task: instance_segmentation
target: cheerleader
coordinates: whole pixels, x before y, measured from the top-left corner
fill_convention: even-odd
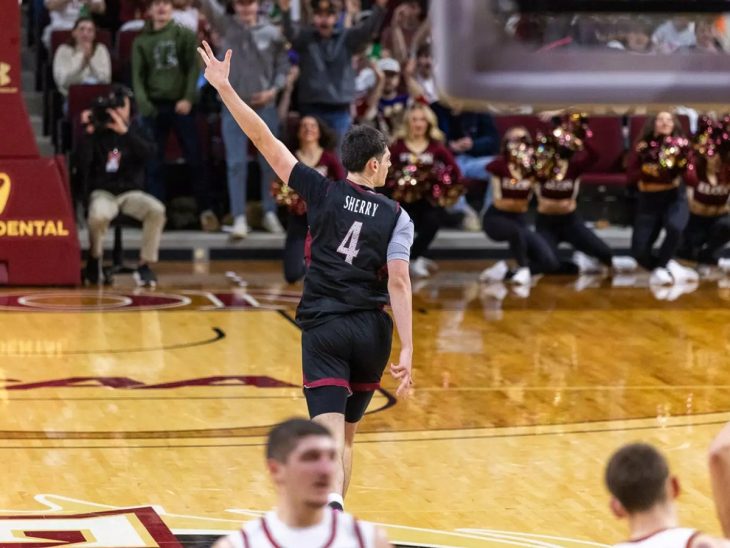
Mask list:
[[[535,188],[538,201],[538,213],[536,221],[536,231],[549,245],[554,255],[558,257],[558,246],[562,241],[572,245],[576,252],[571,263],[561,262],[561,267],[557,273],[580,273],[601,271],[601,265],[620,271],[636,270],[637,262],[631,257],[614,257],[608,245],[586,226],[582,218],[576,211],[580,175],[596,161],[598,155],[592,143],[591,134],[584,117],[576,114],[570,116],[550,134],[540,139],[534,158],[536,183]]]
[[[730,271],[730,259],[721,258],[720,254],[725,246],[730,240],[730,223],[728,201],[730,197],[730,141],[727,137],[727,129],[705,118],[695,140],[695,152],[691,168],[687,170],[686,182],[690,216],[682,238],[682,243],[677,253],[680,258],[696,262],[702,266],[718,265],[725,272]]]
[[[673,259],[676,253],[689,217],[687,197],[681,181],[687,166],[688,142],[684,139],[677,119],[669,112],[661,112],[655,116],[650,117],[637,143],[628,168],[629,182],[638,185],[637,208],[631,244],[632,254],[641,266],[651,271],[650,284],[667,285],[677,282],[695,281],[699,278],[696,271],[682,266]],[[653,247],[663,228],[665,235],[658,252],[653,253]]]
[[[507,131],[503,139],[500,156],[487,166],[487,170],[491,175],[493,202],[483,216],[483,227],[486,234],[491,240],[498,242],[508,242],[511,255],[518,265],[516,272],[511,273],[505,261],[500,261],[480,274],[480,281],[495,282],[507,279],[516,284],[529,285],[531,281],[531,274],[556,271],[561,267],[558,259],[544,238],[531,230],[527,224],[526,215],[533,192],[532,165],[534,151],[529,133],[524,127],[514,127]]]
[[[312,116],[305,116],[300,121],[297,133],[297,146],[295,154],[300,162],[318,171],[324,176],[334,180],[342,180],[346,178],[346,172],[333,151],[336,144],[336,135],[319,119]],[[274,186],[274,194],[279,204],[286,205],[289,210],[283,262],[285,280],[289,283],[293,283],[303,278],[305,274],[305,246],[308,234],[308,226],[305,202],[290,188],[277,182]]]
[[[439,229],[444,206],[451,205],[457,201],[463,190],[459,183],[460,173],[453,156],[444,143],[444,135],[438,128],[436,117],[430,107],[417,103],[407,108],[402,125],[395,135],[396,140],[391,147],[392,176],[387,183],[387,190],[395,200],[399,201],[414,222],[415,237],[411,250],[411,274],[415,277],[428,277],[431,270],[437,269],[436,264],[423,256],[434,239]]]

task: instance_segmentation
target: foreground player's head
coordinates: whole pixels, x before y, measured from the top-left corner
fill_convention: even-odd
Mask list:
[[[384,187],[390,165],[390,154],[386,137],[378,130],[368,126],[359,125],[353,127],[345,134],[341,147],[341,154],[342,164],[348,172],[359,175],[370,182],[376,187]]]
[[[640,443],[633,443],[625,446],[616,451],[610,459],[605,472],[605,482],[612,496],[611,509],[617,517],[626,517],[651,510],[658,506],[670,503],[679,493],[679,484],[677,478],[670,475],[669,469],[666,459],[651,445]]]
[[[279,489],[281,495],[289,499],[292,504],[318,508],[327,504],[335,469],[336,445],[331,433],[323,426],[305,419],[290,419],[274,427],[269,433],[266,450],[267,464],[272,479]]]

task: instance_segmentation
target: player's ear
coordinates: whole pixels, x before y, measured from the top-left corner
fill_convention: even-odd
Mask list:
[[[377,172],[379,165],[380,161],[375,157],[372,157],[368,162],[368,166],[369,166],[372,172]]]
[[[613,514],[618,518],[625,518],[628,514],[623,506],[615,497],[611,497],[610,502],[610,508]]]
[[[269,458],[271,459],[267,459],[267,467],[270,475],[274,483],[278,483],[281,477],[283,468],[282,463],[274,459]]]

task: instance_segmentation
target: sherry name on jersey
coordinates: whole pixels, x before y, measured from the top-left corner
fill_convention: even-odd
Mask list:
[[[374,217],[379,205],[369,201],[353,198],[349,196],[345,196],[345,200],[343,208],[352,212],[369,216]]]

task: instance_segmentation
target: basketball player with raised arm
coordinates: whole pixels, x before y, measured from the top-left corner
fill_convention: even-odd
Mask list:
[[[410,247],[413,241],[413,223],[397,203],[373,190],[385,184],[391,160],[386,138],[378,131],[366,126],[355,126],[345,136],[341,145],[342,164],[348,172],[346,180],[330,181],[314,170],[299,162],[283,143],[274,137],[266,125],[236,93],[228,81],[231,51],[227,51],[223,61],[217,60],[208,44],[204,42],[198,50],[206,66],[205,75],[237,122],[270,164],[278,176],[302,197],[307,204],[312,244],[302,298],[297,311],[297,323],[302,329],[302,359],[305,396],[310,417],[330,429],[337,443],[339,467],[336,473],[330,503],[341,510],[351,474],[353,442],[359,423],[380,381],[391,352],[393,321],[382,309],[390,302],[401,345],[399,363],[390,365],[390,373],[400,382],[395,395],[408,396],[412,385],[411,366],[413,349],[412,332],[411,288],[409,274]]]
[[[277,489],[278,499],[276,509],[259,518],[246,523],[242,529],[218,540],[212,548],[277,548],[281,547],[382,548],[391,546],[382,530],[370,523],[358,521],[351,515],[327,507],[328,495],[337,466],[335,442],[330,432],[320,424],[304,419],[290,419],[274,427],[269,434],[266,447],[267,467],[271,478]]]
[[[610,459],[605,472],[605,482],[612,496],[610,504],[612,511],[618,518],[628,518],[631,539],[613,546],[616,548],[730,548],[730,541],[710,536],[692,528],[679,527],[674,499],[679,495],[679,482],[677,477],[670,474],[666,459],[651,445],[640,443],[633,443],[620,448]]]

